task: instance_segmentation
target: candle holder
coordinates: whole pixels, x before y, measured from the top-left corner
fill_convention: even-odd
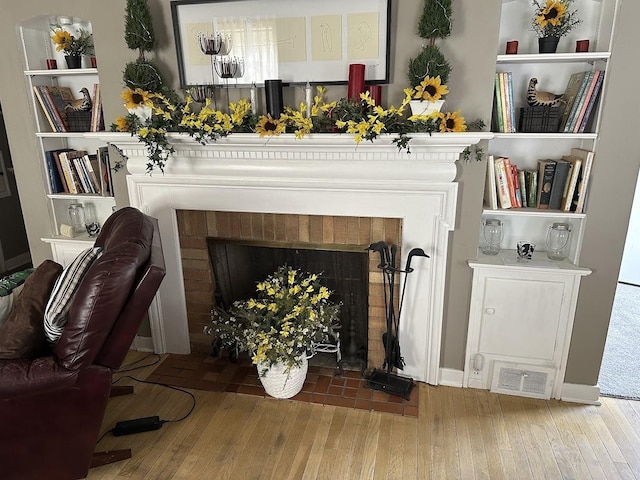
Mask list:
[[[276,79],[271,80],[265,80],[266,111],[271,117],[275,119],[279,118],[284,108],[283,103],[282,80]]]

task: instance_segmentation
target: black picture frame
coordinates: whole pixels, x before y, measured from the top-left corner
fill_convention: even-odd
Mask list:
[[[278,78],[288,85],[316,84],[347,84],[350,63],[365,63],[365,81],[372,84],[389,83],[390,52],[391,0],[297,0],[293,2],[288,0],[171,0],[171,11],[181,89],[196,85],[236,86],[263,85],[265,80]],[[203,54],[198,42],[199,33],[209,36],[222,35],[225,39],[230,38],[231,49],[226,57]],[[235,59],[244,63],[244,75],[237,74],[223,79],[216,69],[222,62]]]

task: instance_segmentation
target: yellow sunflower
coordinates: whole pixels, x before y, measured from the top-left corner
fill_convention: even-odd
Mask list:
[[[555,26],[561,25],[562,19],[567,12],[567,8],[565,4],[557,0],[547,0],[545,8],[541,10],[536,19],[536,23],[543,29],[547,27],[548,24]]]
[[[127,121],[125,117],[119,117],[114,120],[114,124],[117,132],[127,132],[129,128],[128,122]]]
[[[460,114],[460,110],[456,111],[447,113],[439,113],[440,123],[440,130],[442,133],[451,132],[465,132],[467,128],[465,120]]]
[[[449,93],[447,86],[442,84],[440,76],[434,77],[426,76],[422,82],[417,86],[415,88],[415,92],[412,98],[419,100],[426,100],[430,102],[434,102],[441,99],[442,96]]]
[[[56,51],[60,51],[67,50],[70,46],[73,40],[72,36],[69,32],[60,29],[55,31],[51,38],[56,45]]]
[[[153,106],[152,98],[152,94],[138,88],[134,90],[128,88],[121,93],[121,97],[125,104],[125,108],[135,108],[144,105],[149,107]]]
[[[280,119],[276,119],[272,118],[270,114],[261,117],[256,126],[256,133],[259,133],[259,137],[270,136],[276,136],[284,133],[286,128],[285,124],[280,121]]]

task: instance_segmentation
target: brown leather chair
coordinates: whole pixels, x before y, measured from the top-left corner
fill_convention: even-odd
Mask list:
[[[165,274],[165,267],[157,220],[127,206],[108,217],[96,242],[96,246],[103,246],[103,252],[88,271],[72,301],[67,324],[61,337],[48,356],[32,359],[0,360],[0,479],[26,479],[69,480],[87,477],[111,389],[112,372],[120,367]]]

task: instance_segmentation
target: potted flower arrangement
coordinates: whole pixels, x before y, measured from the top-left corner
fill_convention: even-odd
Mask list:
[[[424,0],[423,11],[420,17],[417,30],[419,36],[427,41],[420,52],[416,57],[409,60],[408,71],[409,84],[414,90],[411,106],[413,114],[426,114],[436,111],[440,111],[444,103],[444,97],[448,92],[446,86],[451,70],[451,66],[437,44],[435,40],[445,38],[451,35],[452,0]]]
[[[308,274],[284,265],[256,286],[257,297],[235,302],[228,310],[216,309],[212,312],[211,323],[205,327],[205,332],[217,338],[223,346],[235,346],[241,351],[249,351],[253,364],[257,365],[260,380],[268,394],[277,398],[289,398],[295,395],[302,389],[308,366],[308,360],[315,352],[316,345],[337,337],[334,327],[338,320],[340,306],[330,300],[331,293],[321,282],[319,274]]]
[[[582,21],[577,16],[577,10],[569,10],[573,0],[546,0],[544,6],[537,0],[531,0],[534,7],[534,16],[532,22],[532,29],[538,35],[539,53],[555,53],[560,38],[568,33]]]
[[[76,36],[58,26],[53,32],[51,38],[56,47],[56,51],[60,51],[64,52],[65,58],[68,68],[80,68],[82,55],[93,54],[93,39],[91,33],[83,29],[79,29]]]

